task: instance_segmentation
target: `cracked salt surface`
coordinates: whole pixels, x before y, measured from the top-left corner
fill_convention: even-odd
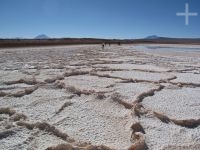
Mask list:
[[[199,52],[180,52],[173,51],[167,52],[157,50],[156,53],[150,50],[146,51],[140,50],[129,45],[106,47],[103,51],[100,45],[69,46],[2,49],[0,51],[0,150],[15,149],[29,149],[42,150],[63,143],[69,143],[62,135],[69,135],[69,138],[76,140],[69,144],[72,145],[78,142],[90,142],[93,146],[101,144],[119,150],[125,150],[131,146],[135,146],[138,140],[133,138],[136,134],[132,127],[137,121],[145,131],[144,137],[146,145],[152,150],[200,150],[200,127],[198,121],[192,128],[186,127],[182,127],[172,121],[167,124],[162,122],[152,113],[155,111],[163,114],[173,119],[200,119],[200,105],[199,101],[200,97],[199,78],[198,74],[200,66]],[[20,97],[15,97],[7,95],[3,92],[11,93],[29,88],[34,86],[38,87],[33,91],[29,91]],[[75,87],[81,94],[68,90],[69,85]],[[113,98],[113,95],[118,96],[114,93],[119,93],[121,103]],[[32,129],[27,129],[27,126],[35,125],[39,121],[39,125]],[[73,75],[73,71],[78,74],[85,71],[84,75]],[[102,92],[105,94],[99,96],[97,92]],[[106,69],[111,70],[120,69],[117,71],[106,71]],[[20,122],[29,124],[20,126]],[[140,117],[134,115],[136,110]],[[63,78],[55,78],[60,74]],[[11,85],[5,85],[9,80]],[[127,110],[125,105],[131,106]],[[137,80],[125,80],[131,78]],[[84,90],[90,92],[83,93]],[[19,120],[15,121],[14,117]],[[33,80],[35,78],[37,82]]]
[[[51,143],[51,145],[56,145],[64,143],[66,141],[64,141],[61,139],[60,139],[53,135],[46,132],[40,131],[40,132],[36,130],[35,133],[36,131],[36,136],[32,135],[32,138],[35,140],[32,140],[28,146],[28,148],[41,149],[41,150],[45,149],[44,150],[48,148],[49,147],[49,143]]]
[[[185,83],[189,83],[200,84],[200,74],[186,73],[179,73],[175,74],[177,78],[177,79],[170,81],[174,83],[180,83],[178,82]]]
[[[95,67],[108,67],[114,69],[126,69],[130,70],[135,69],[147,71],[147,72],[150,71],[165,72],[170,70],[168,69],[152,65],[146,65],[148,64],[143,65],[133,64],[124,63],[122,64],[103,64],[95,65]]]
[[[154,84],[138,83],[118,83],[113,87],[115,92],[119,93],[124,99],[126,101],[130,103],[132,103],[136,100],[137,96],[138,96],[143,93],[152,89],[158,88],[159,87]]]
[[[180,150],[188,150],[188,148],[191,150],[198,150],[200,142],[200,127],[198,127],[194,129],[188,129],[183,127],[177,126],[171,123],[167,124],[163,123],[157,119],[149,117],[142,117],[140,120],[140,121],[144,128],[146,133],[146,135],[145,133],[146,141],[148,144],[149,149],[154,150],[163,150],[167,149],[168,146],[173,145],[176,147],[174,149],[178,148],[178,146],[186,146],[186,148],[181,147],[183,148]],[[193,149],[192,146],[197,147]]]
[[[73,86],[81,90],[93,90],[97,92],[106,92],[110,91],[107,87],[111,85],[116,83],[117,82],[121,81],[122,80],[114,79],[102,78],[95,76],[83,75],[79,75],[77,76],[73,76],[66,78],[61,82],[64,82],[66,86]]]
[[[123,78],[126,79],[133,79],[142,80],[155,82],[160,80],[164,80],[174,77],[174,76],[168,73],[153,73],[149,72],[133,71],[110,71],[112,72],[108,71],[104,71],[106,72],[102,72],[98,73],[100,72],[97,73],[104,75],[105,74],[109,74],[110,76]]]
[[[3,84],[5,82],[7,82],[15,80],[15,81],[18,80],[22,79],[23,78],[28,77],[28,76],[17,70],[13,70],[15,71],[0,71],[0,83]]]
[[[36,80],[40,82],[44,82],[46,80],[44,79],[49,79],[59,76],[59,75],[62,76],[64,71],[63,69],[44,69],[46,70],[41,70],[39,75],[35,76]]]
[[[18,84],[6,85],[5,84],[1,85],[0,86],[0,90],[5,91],[6,92],[7,90],[7,92],[10,91],[17,89],[28,88],[26,87],[31,87],[34,85],[29,85],[22,83]]]
[[[164,89],[161,91],[155,94],[154,96],[145,98],[142,103],[145,107],[153,110],[159,112],[161,112],[166,115],[172,118],[181,119],[199,119],[200,115],[200,88],[183,88],[181,89]]]
[[[10,98],[4,97],[0,98],[0,106],[9,107],[13,107],[20,112],[22,112],[26,114],[29,118],[29,119],[34,121],[37,120],[46,120],[49,118],[51,118],[63,103],[68,100],[67,97],[71,95],[64,92],[62,91],[64,90],[45,89],[38,89],[33,93],[29,95],[26,95],[20,98]]]
[[[27,149],[27,145],[23,144],[26,140],[28,137],[30,133],[30,131],[26,129],[18,128],[14,128],[16,129],[12,129],[14,133],[14,134],[11,135],[6,138],[1,139],[0,142],[0,149],[3,150],[8,150],[21,149],[25,149],[23,150]]]
[[[66,116],[60,120],[58,118],[53,120],[58,120],[53,124],[55,124],[65,131],[76,140],[91,142],[93,144],[99,144],[106,143],[106,145],[116,149],[127,149],[131,144],[130,139],[131,133],[130,126],[132,122],[131,116],[129,111],[122,106],[116,103],[109,99],[101,100],[95,100],[93,96],[87,97],[89,96],[83,96],[79,97],[72,98],[74,104],[63,111],[59,114]]]

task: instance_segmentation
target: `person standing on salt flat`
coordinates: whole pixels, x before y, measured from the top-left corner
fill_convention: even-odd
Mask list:
[[[104,49],[105,45],[106,44],[102,43],[102,49]]]

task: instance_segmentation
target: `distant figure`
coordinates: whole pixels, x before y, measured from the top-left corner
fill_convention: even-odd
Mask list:
[[[119,47],[121,44],[119,41],[118,43]]]
[[[102,43],[102,49],[104,49],[105,45],[106,44]]]
[[[109,47],[111,45],[110,41],[109,43]]]

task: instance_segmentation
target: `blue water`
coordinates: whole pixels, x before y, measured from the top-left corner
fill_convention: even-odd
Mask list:
[[[194,51],[192,52],[196,51],[200,52],[200,48],[190,47],[182,47],[178,46],[180,47],[177,47],[173,46],[175,47],[171,46],[167,47],[168,46],[163,46],[157,45],[159,46],[151,45],[137,45],[133,47],[139,50],[155,50],[170,51],[187,51],[185,52]]]

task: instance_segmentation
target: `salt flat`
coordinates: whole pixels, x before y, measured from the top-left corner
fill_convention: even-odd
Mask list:
[[[67,149],[86,150],[98,149],[99,150],[108,150],[112,149],[121,150],[172,150],[176,149],[185,150],[200,150],[200,144],[200,56],[200,46],[196,45],[150,45],[125,45],[119,46],[115,45],[107,46],[103,49],[98,45],[60,46],[12,48],[6,48],[0,49],[0,150],[26,149],[43,150],[59,150],[59,148]]]

